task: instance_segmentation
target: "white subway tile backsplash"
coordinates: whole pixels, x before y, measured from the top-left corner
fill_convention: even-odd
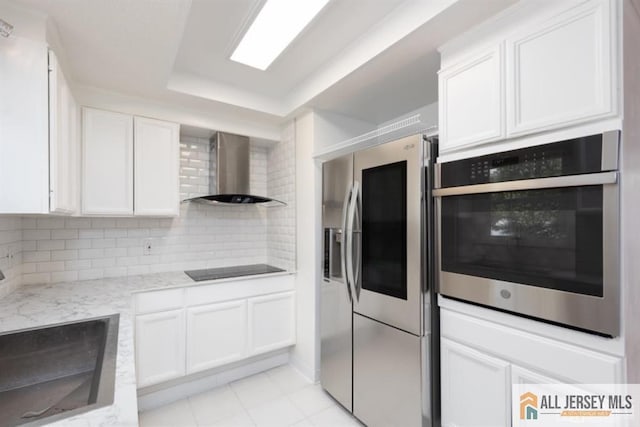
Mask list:
[[[17,216],[0,216],[0,267],[5,277],[0,283],[0,298],[15,290],[22,282],[23,244],[21,218]],[[35,247],[35,241],[31,241],[30,243]],[[31,219],[32,222],[35,227],[35,220]]]
[[[104,249],[81,249],[79,250],[78,251],[78,259],[95,259],[99,258],[104,257]]]
[[[65,268],[67,271],[78,270],[88,269],[91,268],[91,261],[89,260],[73,260],[71,261],[65,261]]]
[[[85,280],[100,279],[104,277],[104,273],[103,269],[89,269],[87,270],[82,270],[78,271],[78,280]]]
[[[126,256],[127,254],[127,248],[105,248],[104,251],[104,255],[107,257],[119,257]]]
[[[79,238],[79,234],[77,229],[58,229],[56,230],[52,230],[51,233],[51,239],[56,240],[78,239]]]
[[[91,244],[92,248],[115,248],[116,246],[116,239],[110,238],[108,239],[92,239]]]
[[[127,271],[126,267],[111,267],[109,268],[105,268],[104,271],[104,277],[118,277],[125,276],[127,275]]]
[[[52,272],[50,276],[51,278],[51,282],[55,283],[62,282],[74,281],[78,280],[78,271],[64,271],[60,272]]]
[[[39,272],[57,272],[64,271],[65,267],[64,262],[60,261],[57,261],[53,262],[41,262],[37,263],[36,271]]]
[[[51,251],[28,251],[22,253],[22,258],[24,263],[51,261]]]
[[[51,230],[35,230],[27,229],[22,231],[22,239],[28,241],[36,241],[43,240],[51,238]]]
[[[49,283],[51,280],[51,273],[29,273],[22,275],[22,284],[26,285],[35,284]]]
[[[147,237],[149,234],[149,230],[146,228],[133,228],[127,230],[127,236],[130,237]]]
[[[59,250],[57,251],[52,251],[51,254],[51,261],[60,261],[73,260],[78,259],[78,251],[76,250]],[[26,259],[25,262],[27,262]]]
[[[37,219],[37,229],[45,229],[49,230],[54,229],[61,229],[65,228],[65,218],[44,218],[42,219]]]
[[[68,249],[86,249],[91,247],[91,240],[82,240],[76,239],[78,240],[66,240],[65,243],[65,248]]]
[[[34,218],[23,217],[20,222],[19,228],[23,229],[35,229],[36,227],[36,219]],[[4,221],[0,221],[1,224]]]
[[[116,219],[110,218],[92,218],[91,220],[91,224],[92,228],[102,229],[107,228],[115,228],[116,226]]]
[[[96,258],[98,259],[93,259],[91,260],[91,264],[92,268],[100,268],[111,267],[115,267],[116,263],[116,258]]]
[[[149,267],[146,265],[136,265],[138,266],[133,266],[127,267],[127,275],[131,275],[148,274],[149,272]]]
[[[65,224],[66,228],[71,229],[86,229],[91,228],[91,219],[87,218],[68,218],[66,219],[65,220]]]
[[[122,218],[116,220],[116,227],[119,228],[134,228],[138,227],[138,219],[130,218]]]
[[[87,239],[104,238],[104,230],[100,229],[88,229],[84,230],[79,230],[79,238],[82,239]]]
[[[37,243],[37,250],[40,251],[57,250],[61,250],[65,249],[65,241],[63,240],[38,240]]]
[[[126,237],[127,235],[127,230],[125,229],[111,228],[104,230],[104,237],[107,238],[117,238]]]

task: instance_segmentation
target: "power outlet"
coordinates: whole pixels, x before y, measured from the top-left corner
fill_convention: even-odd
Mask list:
[[[145,239],[143,245],[143,255],[147,256],[152,254],[152,240],[150,239]]]

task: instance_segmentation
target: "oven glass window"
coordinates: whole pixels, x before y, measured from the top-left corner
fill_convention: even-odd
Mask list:
[[[442,197],[442,267],[444,271],[594,296],[603,296],[603,206],[602,186],[585,186],[579,187],[490,193]]]
[[[362,170],[362,288],[379,293],[407,300],[407,264],[406,260],[407,242],[407,210],[406,197],[407,165],[405,161]]]

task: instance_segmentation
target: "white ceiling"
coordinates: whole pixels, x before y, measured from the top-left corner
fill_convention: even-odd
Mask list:
[[[277,126],[288,116],[305,107],[323,108],[374,123],[380,123],[437,100],[438,45],[512,4],[516,0],[332,0],[275,62],[264,72],[230,61],[229,57],[260,0],[10,0],[15,4],[47,13],[56,25],[66,55],[70,76],[79,85],[104,89],[150,100],[177,105],[185,109]]]

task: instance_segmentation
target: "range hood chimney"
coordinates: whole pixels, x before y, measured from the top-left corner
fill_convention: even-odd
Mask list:
[[[282,206],[287,204],[280,201],[263,196],[254,195],[250,194],[250,142],[249,137],[227,133],[218,132],[211,138],[210,165],[216,165],[216,174],[210,174],[209,183],[209,195],[192,198],[186,200],[203,203],[216,204],[260,204],[264,206]]]

